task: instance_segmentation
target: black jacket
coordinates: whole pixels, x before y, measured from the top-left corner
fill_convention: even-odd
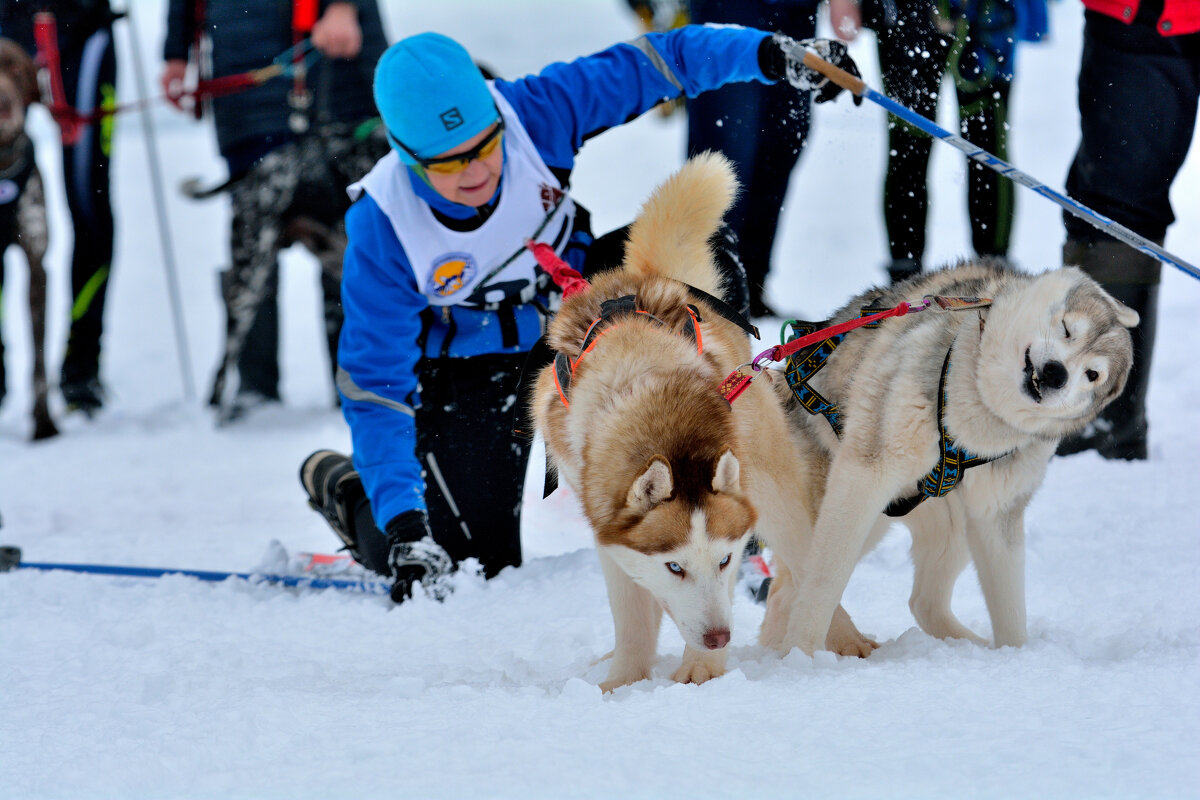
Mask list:
[[[111,24],[113,17],[108,0],[0,0],[0,35],[15,41],[31,54],[36,52],[33,30],[33,17],[39,11],[50,11],[55,15],[59,38],[58,47],[64,54],[80,51],[88,37],[101,28]]]
[[[291,0],[202,0],[169,0],[164,59],[187,59],[197,26],[196,12],[198,4],[204,8],[203,30],[212,43],[212,78],[233,75],[266,66],[293,44]],[[354,0],[363,34],[363,50],[355,60],[319,60],[306,77],[308,88],[313,94],[312,123],[331,122],[359,123],[376,115],[372,92],[373,68],[387,45],[376,0]],[[294,137],[287,122],[291,110],[286,99],[293,80],[279,76],[256,88],[214,99],[213,106],[220,152],[233,164],[239,152],[253,151],[257,157]],[[332,0],[321,0],[319,5],[321,14]]]

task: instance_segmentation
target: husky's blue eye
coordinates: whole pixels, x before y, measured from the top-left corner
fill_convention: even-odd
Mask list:
[[[719,563],[719,568],[723,569],[728,566],[731,561],[731,554],[727,554]]]
[[[675,562],[667,562],[666,565],[667,569],[674,574],[682,577],[685,573],[685,571],[679,563]]]

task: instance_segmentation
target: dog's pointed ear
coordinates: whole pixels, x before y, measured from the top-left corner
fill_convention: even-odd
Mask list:
[[[1140,315],[1134,310],[1120,301],[1105,292],[1106,297],[1110,300],[1113,308],[1116,313],[1118,322],[1125,328],[1132,328],[1138,325],[1140,321]]]
[[[740,464],[730,449],[726,450],[722,455],[717,463],[713,480],[712,487],[715,492],[734,493],[740,493]]]
[[[655,456],[629,489],[626,499],[626,505],[642,513],[670,497],[673,491],[673,481],[670,467],[661,456]]]

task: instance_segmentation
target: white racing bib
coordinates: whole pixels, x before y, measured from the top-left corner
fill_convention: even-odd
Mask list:
[[[527,301],[535,295],[536,260],[523,244],[528,237],[547,243],[560,254],[567,243],[575,214],[575,204],[540,156],[511,106],[493,87],[492,93],[505,123],[505,159],[500,199],[492,215],[477,229],[465,232],[452,231],[437,220],[430,207],[413,192],[407,168],[394,151],[383,157],[364,178],[347,189],[352,199],[367,191],[388,218],[410,262],[419,290],[436,306],[462,305],[483,306],[508,300]]]

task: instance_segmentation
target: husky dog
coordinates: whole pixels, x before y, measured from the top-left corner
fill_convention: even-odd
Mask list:
[[[974,561],[990,616],[995,646],[1020,646],[1027,640],[1024,583],[1024,512],[1061,437],[1080,430],[1123,390],[1132,361],[1130,329],[1139,317],[1075,267],[1029,276],[993,263],[971,263],[913,278],[892,288],[867,291],[834,314],[835,323],[850,319],[870,308],[885,309],[928,296],[991,298],[991,305],[968,310],[929,310],[883,320],[877,328],[853,330],[839,343],[797,353],[788,364],[785,392],[792,435],[805,454],[811,520],[798,520],[791,536],[808,539],[802,559],[778,559],[779,574],[772,585],[759,642],[784,651],[797,646],[810,655],[819,647],[857,561],[881,539],[891,516],[899,516],[912,533],[915,572],[910,607],[921,629],[933,636],[987,642],[957,621],[949,606],[953,585],[969,559]]]
[[[58,431],[49,411],[45,359],[46,274],[43,261],[50,241],[43,182],[36,164],[33,144],[25,129],[27,107],[39,99],[36,66],[21,47],[11,40],[0,38],[0,297],[4,282],[2,256],[11,245],[16,244],[24,251],[29,270],[28,294],[33,345],[33,439],[40,440],[57,435]],[[3,359],[4,344],[0,337],[0,402],[5,397],[6,381]]]
[[[781,534],[790,527],[800,479],[798,453],[790,442],[774,447],[786,425],[782,407],[767,381],[756,381],[731,404],[719,390],[724,378],[751,358],[748,335],[731,319],[723,318],[713,300],[722,290],[708,242],[735,194],[736,183],[729,163],[720,155],[703,154],[690,162],[655,191],[630,229],[623,267],[597,275],[588,289],[566,298],[547,335],[558,361],[540,372],[531,403],[534,423],[545,440],[551,466],[576,491],[594,533],[616,628],[612,665],[601,687],[606,692],[651,676],[662,610],[674,621],[686,644],[682,664],[672,678],[698,684],[723,673],[730,633],[732,596],[741,554],[752,528]]]

